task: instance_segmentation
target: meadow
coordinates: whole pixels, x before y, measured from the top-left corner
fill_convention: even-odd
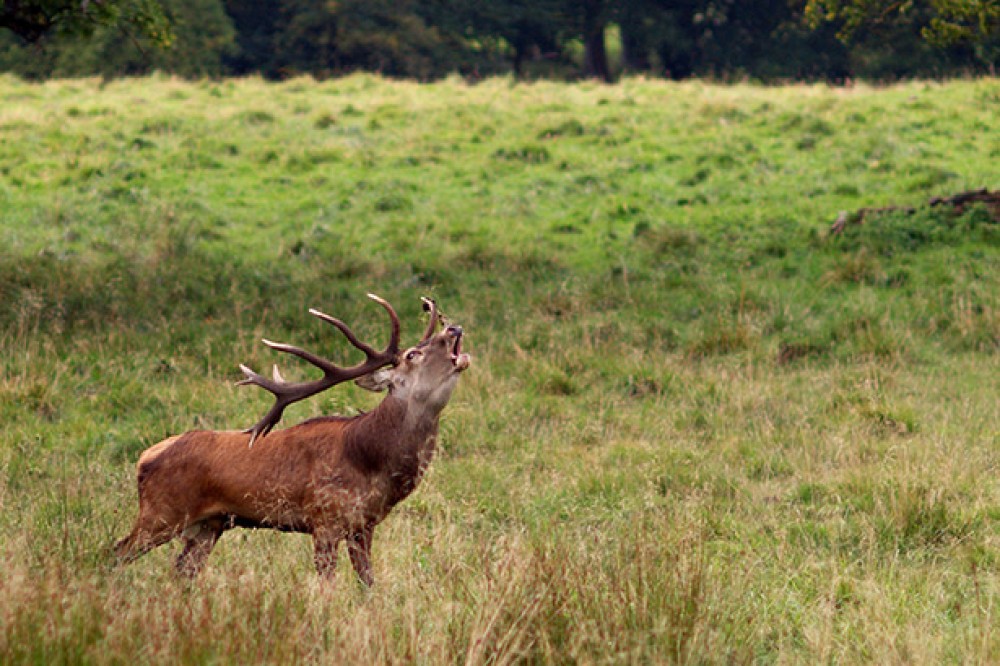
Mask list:
[[[764,86],[627,79],[618,84],[447,80],[432,84],[396,82],[365,75],[335,80],[67,80],[36,84],[0,79],[0,663],[236,663],[988,663],[1000,660],[1000,227],[984,207],[956,214],[920,206],[932,196],[1000,185],[1000,81],[911,82],[890,87]],[[240,362],[261,370],[278,361],[289,378],[309,377],[309,369],[263,347],[261,337],[300,344],[345,362],[354,358],[342,338],[306,314],[313,306],[346,320],[365,339],[386,339],[385,317],[364,293],[390,299],[404,322],[404,344],[423,331],[419,296],[433,296],[465,332],[474,361],[443,416],[441,448],[424,484],[375,531],[373,589],[363,589],[343,557],[336,586],[319,583],[307,536],[236,530],[225,534],[196,583],[173,577],[174,543],[122,569],[109,566],[108,548],[131,527],[136,505],[135,462],[144,447],[191,428],[248,428],[271,404],[259,391],[235,387]],[[291,407],[283,421],[369,409],[379,399],[350,385]],[[915,214],[889,213],[831,236],[828,229],[840,211],[893,204],[919,207]]]

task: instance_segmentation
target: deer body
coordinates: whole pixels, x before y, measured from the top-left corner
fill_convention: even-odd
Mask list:
[[[351,561],[359,577],[369,585],[372,581],[369,558],[373,528],[417,487],[434,454],[440,417],[461,372],[469,366],[469,356],[460,352],[461,328],[452,326],[407,351],[391,369],[376,371],[357,383],[372,389],[388,389],[389,393],[373,411],[353,417],[319,417],[269,435],[252,447],[260,422],[251,434],[235,431],[193,431],[166,439],[143,452],[137,464],[139,514],[132,532],[114,547],[119,559],[128,562],[179,535],[185,544],[175,564],[180,574],[197,575],[220,535],[233,527],[267,528],[312,534],[317,571],[329,577],[335,570],[339,542],[346,541]]]

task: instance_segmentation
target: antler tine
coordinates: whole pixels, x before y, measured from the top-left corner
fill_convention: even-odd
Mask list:
[[[391,329],[390,342],[385,351],[387,354],[390,350],[395,354],[399,354],[400,328],[400,321],[395,311],[387,301],[372,293],[368,293],[367,297],[379,304],[387,311],[391,321]]]
[[[422,338],[419,344],[425,343],[434,335],[438,321],[442,318],[442,314],[438,312],[437,305],[433,299],[421,297],[424,311],[430,313],[428,325]]]
[[[248,447],[252,447],[256,440],[266,436],[280,419],[283,411],[293,401],[278,398],[266,415],[251,428],[246,431],[251,434]],[[269,380],[255,372],[247,366],[240,364],[240,368],[246,378],[240,381],[236,385],[257,385],[277,395],[285,384],[277,370],[277,366],[274,366],[274,380]]]
[[[275,396],[275,403],[260,421],[246,431],[251,434],[250,447],[259,438],[265,437],[278,422],[287,406],[345,381],[359,377],[383,366],[395,363],[399,352],[400,326],[398,317],[389,303],[372,294],[368,296],[387,309],[391,322],[391,336],[386,348],[380,352],[359,340],[347,325],[335,318],[311,308],[311,313],[336,327],[343,333],[350,343],[364,353],[366,360],[352,367],[343,368],[308,351],[292,345],[263,340],[267,346],[278,351],[294,355],[321,369],[324,374],[322,378],[308,382],[294,383],[284,381],[275,365],[273,381],[265,378],[244,365],[239,365],[245,376],[237,385],[253,384],[265,389]]]
[[[369,360],[379,357],[391,356],[393,364],[399,352],[400,336],[400,322],[396,313],[388,302],[373,294],[368,293],[368,297],[383,306],[389,314],[391,322],[391,330],[390,339],[385,349],[381,352],[377,352],[369,345],[359,340],[350,328],[342,321],[313,308],[309,309],[309,313],[338,328],[351,344],[363,352]],[[289,350],[292,354],[296,352]]]
[[[320,368],[326,373],[335,373],[341,370],[339,367],[324,359],[308,351],[292,345],[274,342],[266,339],[262,339],[263,343],[272,349],[296,356]]]

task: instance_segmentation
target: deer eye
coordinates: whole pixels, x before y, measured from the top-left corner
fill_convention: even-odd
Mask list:
[[[406,360],[412,360],[416,357],[422,354],[421,353],[421,352],[417,350],[410,350],[405,356]]]

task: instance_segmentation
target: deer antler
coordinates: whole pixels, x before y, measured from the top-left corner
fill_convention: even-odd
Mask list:
[[[438,311],[436,302],[432,299],[421,297],[424,311],[430,313],[428,326],[425,332],[417,346],[425,344],[435,333],[437,324],[440,320],[443,325],[445,319],[444,314]]]
[[[267,379],[241,363],[240,368],[247,377],[237,385],[257,385],[273,394],[276,399],[274,404],[261,420],[246,431],[251,435],[249,446],[253,445],[256,439],[265,437],[280,420],[284,410],[289,405],[323,391],[337,384],[365,375],[381,367],[396,363],[399,351],[400,323],[397,314],[388,302],[373,294],[367,294],[370,298],[387,310],[391,321],[391,333],[389,342],[384,350],[378,351],[358,339],[348,326],[341,321],[314,309],[308,310],[311,314],[338,328],[352,345],[363,352],[366,357],[365,361],[353,367],[343,368],[298,347],[265,339],[262,341],[270,348],[297,356],[320,368],[325,375],[320,379],[299,383],[286,382],[274,366],[273,379]]]

